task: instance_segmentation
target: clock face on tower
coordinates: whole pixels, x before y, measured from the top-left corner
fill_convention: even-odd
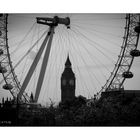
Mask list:
[[[72,78],[69,82],[69,84],[73,86],[74,84],[74,80]]]
[[[62,85],[66,85],[66,80],[64,78],[62,81]]]

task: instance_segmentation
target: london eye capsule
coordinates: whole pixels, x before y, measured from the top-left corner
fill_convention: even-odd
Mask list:
[[[5,84],[4,86],[3,84],[3,89],[8,90],[10,90],[14,87],[10,84]]]
[[[3,51],[4,50],[0,49],[0,55],[3,55]]]
[[[4,16],[2,15],[4,14],[0,13],[0,17]]]
[[[140,33],[140,25],[135,27],[135,31],[136,33]]]
[[[124,78],[132,78],[133,77],[133,73],[129,71],[124,72],[122,75]]]
[[[131,56],[136,57],[140,56],[140,51],[135,49],[136,50],[132,50],[130,53]]]
[[[7,71],[7,69],[1,66],[0,67],[0,73],[6,73]]]
[[[0,36],[2,36],[2,31],[0,31]]]

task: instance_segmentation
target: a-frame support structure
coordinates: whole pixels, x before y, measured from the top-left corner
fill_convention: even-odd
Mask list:
[[[47,43],[47,45],[43,60],[40,72],[37,84],[36,89],[34,102],[37,102],[39,97],[42,85],[44,79],[45,73],[47,66],[50,52],[51,48],[51,46],[53,38],[54,30],[57,25],[58,27],[58,24],[63,24],[69,28],[70,22],[70,21],[69,17],[64,18],[60,18],[56,16],[52,18],[37,17],[37,23],[40,24],[48,25],[49,26],[49,30],[39,50],[29,70],[21,87],[20,91],[18,95],[17,100],[21,101],[22,99],[23,94],[33,74],[41,57],[46,45]]]

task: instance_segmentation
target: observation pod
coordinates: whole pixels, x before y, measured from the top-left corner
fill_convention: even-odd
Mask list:
[[[3,55],[3,51],[4,50],[0,49],[0,55]]]
[[[1,65],[0,68],[0,73],[6,73],[7,72],[6,68],[2,67]]]
[[[8,90],[10,90],[14,87],[10,84],[5,84],[3,87],[3,89]]]
[[[125,78],[132,78],[133,77],[133,73],[129,71],[125,72],[121,75]]]
[[[140,51],[135,49],[136,50],[132,50],[130,53],[131,56],[136,57],[140,56]]]
[[[2,36],[2,31],[0,31],[0,36]]]
[[[136,26],[134,30],[135,30],[136,33],[140,33],[140,25],[138,26]]]
[[[4,16],[2,15],[4,14],[0,14],[0,17]]]

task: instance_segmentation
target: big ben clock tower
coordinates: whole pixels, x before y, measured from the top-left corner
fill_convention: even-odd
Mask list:
[[[65,68],[62,74],[61,79],[61,101],[63,102],[67,100],[73,100],[75,97],[75,87],[76,83],[75,80],[75,76],[73,72],[71,67],[71,63],[68,55],[66,62],[65,63]]]

